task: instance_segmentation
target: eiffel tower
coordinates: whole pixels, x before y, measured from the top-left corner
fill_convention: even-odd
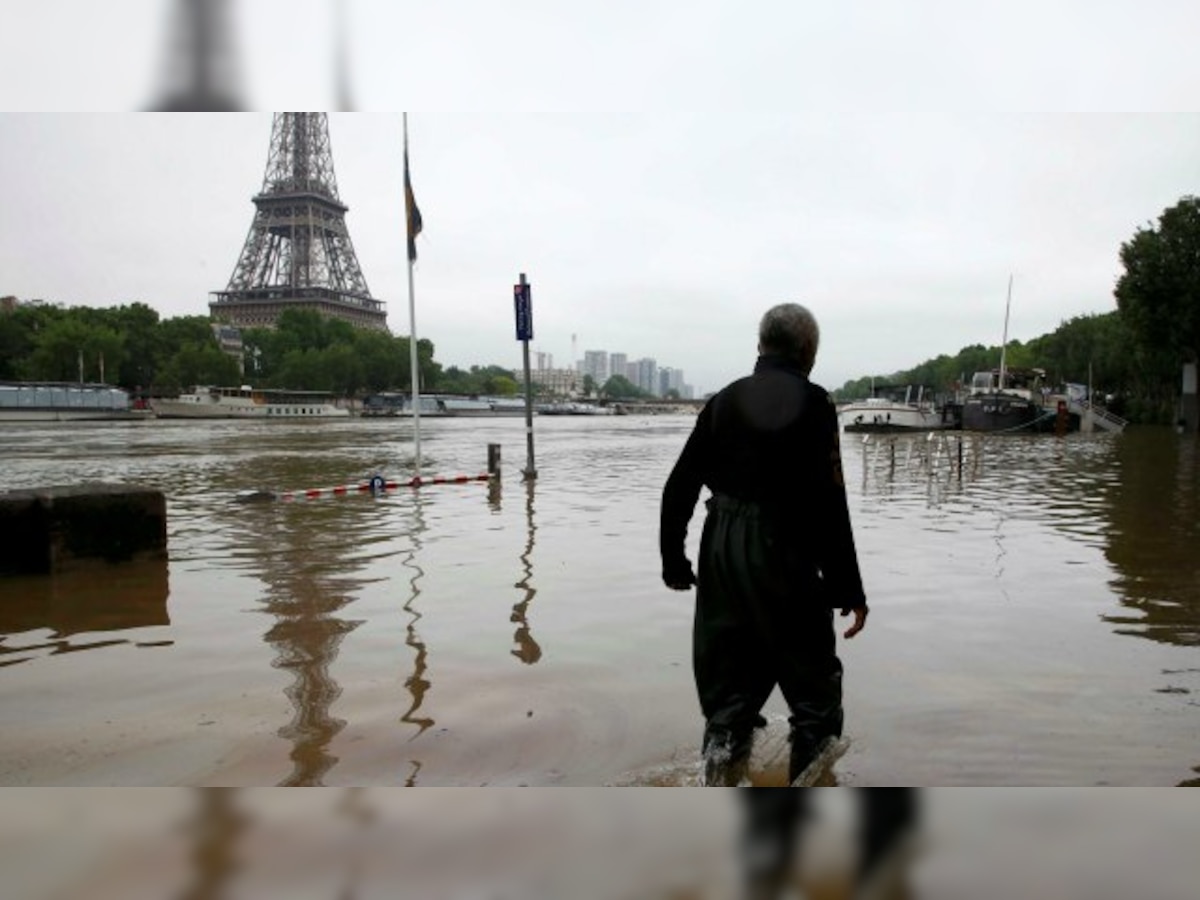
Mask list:
[[[315,310],[325,317],[344,320],[357,327],[387,331],[385,303],[372,298],[357,259],[344,219],[348,209],[339,198],[332,158],[327,113],[275,113],[263,187],[253,199],[257,211],[227,289],[213,292],[210,311],[215,319],[241,328],[272,327],[283,310],[295,308]]]

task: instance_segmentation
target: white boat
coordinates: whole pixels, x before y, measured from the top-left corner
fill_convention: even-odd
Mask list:
[[[349,410],[335,404],[333,395],[326,392],[267,389],[255,389],[248,386],[234,387],[206,387],[197,388],[174,399],[155,398],[150,403],[157,418],[288,420],[320,418],[344,418],[350,415]]]
[[[873,388],[873,396],[862,400],[850,402],[839,407],[839,419],[842,429],[847,432],[896,432],[937,430],[950,427],[936,404],[933,392],[928,388],[918,385],[881,385]]]
[[[574,401],[558,401],[538,405],[536,409],[539,415],[569,415],[573,416],[588,415],[613,415],[613,410],[608,407],[602,407],[594,403]]]
[[[132,406],[129,393],[118,387],[105,384],[62,382],[0,382],[0,422],[35,422],[133,420],[149,418],[148,412]]]
[[[420,417],[482,417],[521,416],[525,414],[525,401],[511,398],[468,397],[449,395],[422,395],[420,399]],[[412,417],[412,401],[409,395],[393,392],[370,395],[364,398],[360,415],[364,417]]]

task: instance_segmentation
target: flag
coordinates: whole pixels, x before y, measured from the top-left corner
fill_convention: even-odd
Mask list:
[[[422,218],[413,193],[409,172],[408,152],[406,147],[404,162],[405,198],[408,256],[410,261],[416,261],[417,257],[415,238],[422,232]]]

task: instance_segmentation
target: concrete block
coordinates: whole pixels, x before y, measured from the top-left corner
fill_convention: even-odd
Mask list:
[[[166,499],[161,491],[114,484],[95,483],[11,491],[0,495],[0,574],[62,572],[91,561],[120,562],[138,559],[165,559],[167,554]]]

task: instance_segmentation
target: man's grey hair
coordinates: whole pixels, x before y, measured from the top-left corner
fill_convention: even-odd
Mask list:
[[[810,373],[814,365],[819,342],[819,328],[814,316],[805,306],[793,303],[785,303],[774,306],[766,312],[761,321],[759,331],[759,349],[761,353],[782,356],[798,366],[806,376]]]

